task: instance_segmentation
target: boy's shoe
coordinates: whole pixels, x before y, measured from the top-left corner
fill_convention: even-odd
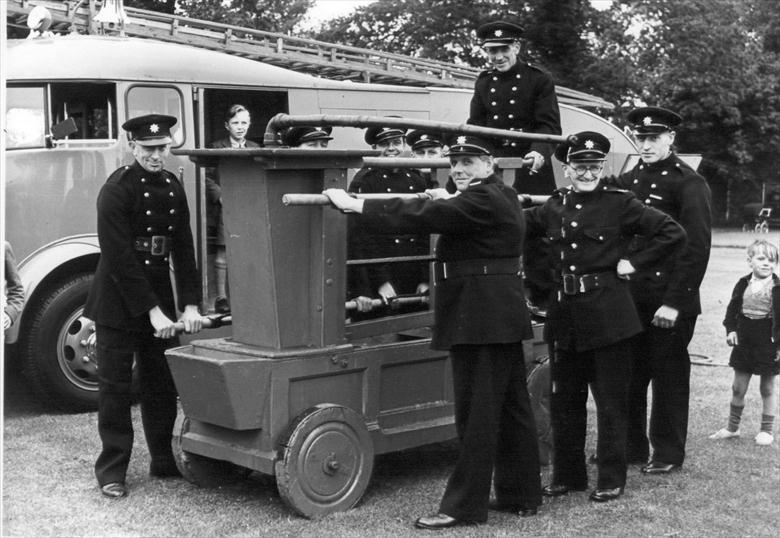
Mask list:
[[[725,428],[722,428],[713,434],[709,436],[709,439],[726,439],[739,437],[741,435],[740,430],[735,431],[737,432],[732,432]]]
[[[758,445],[769,445],[773,443],[774,438],[772,434],[764,431],[760,431],[755,437],[755,443]]]

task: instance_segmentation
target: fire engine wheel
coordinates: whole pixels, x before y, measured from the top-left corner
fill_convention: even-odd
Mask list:
[[[23,328],[21,347],[23,372],[34,392],[45,402],[66,411],[77,411],[94,410],[97,406],[97,364],[94,345],[94,323],[83,316],[83,309],[92,280],[92,273],[84,273],[72,277],[51,288],[31,309],[31,319]]]
[[[295,511],[306,518],[314,518],[334,512],[348,510],[360,500],[368,485],[372,473],[374,456],[373,443],[361,415],[348,408],[331,404],[320,404],[305,411],[294,420],[285,436],[280,439],[279,448],[280,457],[275,464],[277,487],[282,498]]]
[[[537,428],[541,464],[546,465],[551,464],[552,452],[552,429],[550,417],[550,364],[548,356],[543,356],[534,360],[528,367],[527,386]]]
[[[175,422],[172,439],[172,450],[177,467],[187,481],[202,487],[211,488],[229,485],[251,474],[252,470],[227,461],[214,459],[182,450],[182,436],[189,431],[191,422],[189,418],[180,414]]]

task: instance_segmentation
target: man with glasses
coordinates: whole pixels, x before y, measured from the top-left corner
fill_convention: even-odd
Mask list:
[[[696,319],[701,312],[699,288],[708,264],[711,242],[711,192],[704,178],[682,161],[674,152],[675,128],[683,119],[675,112],[659,107],[641,107],[633,110],[626,116],[632,128],[642,160],[632,170],[620,176],[618,186],[632,191],[640,201],[669,215],[686,230],[688,241],[678,256],[661,258],[656,264],[631,276],[631,292],[645,330],[634,341],[635,358],[630,393],[627,455],[630,462],[647,463],[641,470],[646,474],[665,474],[679,469],[684,461],[688,419],[690,362],[687,347],[693,335]],[[648,464],[649,453],[647,415],[647,392],[651,379],[653,394],[649,430],[649,441],[654,449]],[[645,237],[635,237],[630,244],[630,252],[640,252],[644,247]]]
[[[556,297],[549,307],[544,337],[553,346],[551,410],[554,449],[552,482],[543,489],[543,494],[552,497],[586,489],[588,480],[585,459],[588,387],[593,393],[596,404],[598,437],[598,481],[589,498],[594,502],[605,502],[618,498],[623,492],[626,480],[626,461],[625,452],[628,392],[630,376],[629,338],[641,332],[642,326],[631,298],[627,278],[637,271],[645,269],[672,255],[685,238],[685,233],[670,217],[641,203],[630,192],[601,184],[605,158],[611,146],[607,138],[597,132],[581,132],[556,148],[555,157],[563,163],[564,174],[572,186],[557,190],[545,204],[526,210],[527,238],[548,237],[553,251]],[[644,248],[625,256],[627,239],[637,233],[648,238]]]

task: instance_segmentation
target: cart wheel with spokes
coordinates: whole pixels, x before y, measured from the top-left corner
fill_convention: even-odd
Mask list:
[[[282,498],[295,511],[306,518],[314,518],[353,507],[361,498],[367,487],[372,473],[374,454],[373,443],[362,416],[347,407],[331,404],[320,404],[305,411],[292,422],[286,434],[280,438],[278,459],[275,464],[277,487]]]
[[[189,431],[191,422],[187,416],[179,415],[174,426],[172,441],[173,454],[177,467],[187,481],[202,487],[218,487],[231,484],[251,474],[252,470],[227,461],[215,459],[185,451],[182,447],[182,437]]]

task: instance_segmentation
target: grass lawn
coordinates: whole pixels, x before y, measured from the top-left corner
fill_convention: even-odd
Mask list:
[[[129,497],[115,502],[100,496],[91,468],[99,449],[95,413],[68,415],[48,412],[31,398],[18,378],[6,378],[2,497],[2,536],[223,536],[326,537],[408,536],[428,534],[412,528],[414,518],[435,511],[456,454],[453,444],[441,444],[377,458],[373,478],[362,501],[354,509],[313,522],[296,516],[282,503],[272,479],[255,473],[242,483],[220,489],[201,489],[183,480],[154,480],[147,476],[149,460],[136,408],[135,413],[137,439],[128,475]],[[710,442],[708,435],[726,424],[732,372],[726,365],[729,351],[721,323],[733,285],[739,276],[748,272],[743,248],[754,235],[720,231],[715,233],[713,254],[702,290],[703,309],[690,350],[708,364],[693,366],[688,453],[683,472],[661,477],[643,477],[636,466],[630,467],[626,494],[619,500],[603,504],[590,503],[585,492],[545,502],[538,516],[527,519],[492,513],[486,525],[437,532],[437,536],[508,536],[563,537],[598,536],[751,537],[776,536],[780,527],[780,437],[772,446],[760,447],[752,442],[760,423],[761,403],[756,380],[751,385],[743,418],[742,439]],[[588,453],[595,449],[592,423]],[[543,469],[543,484],[549,480],[549,469]],[[777,243],[777,233],[767,237]]]

